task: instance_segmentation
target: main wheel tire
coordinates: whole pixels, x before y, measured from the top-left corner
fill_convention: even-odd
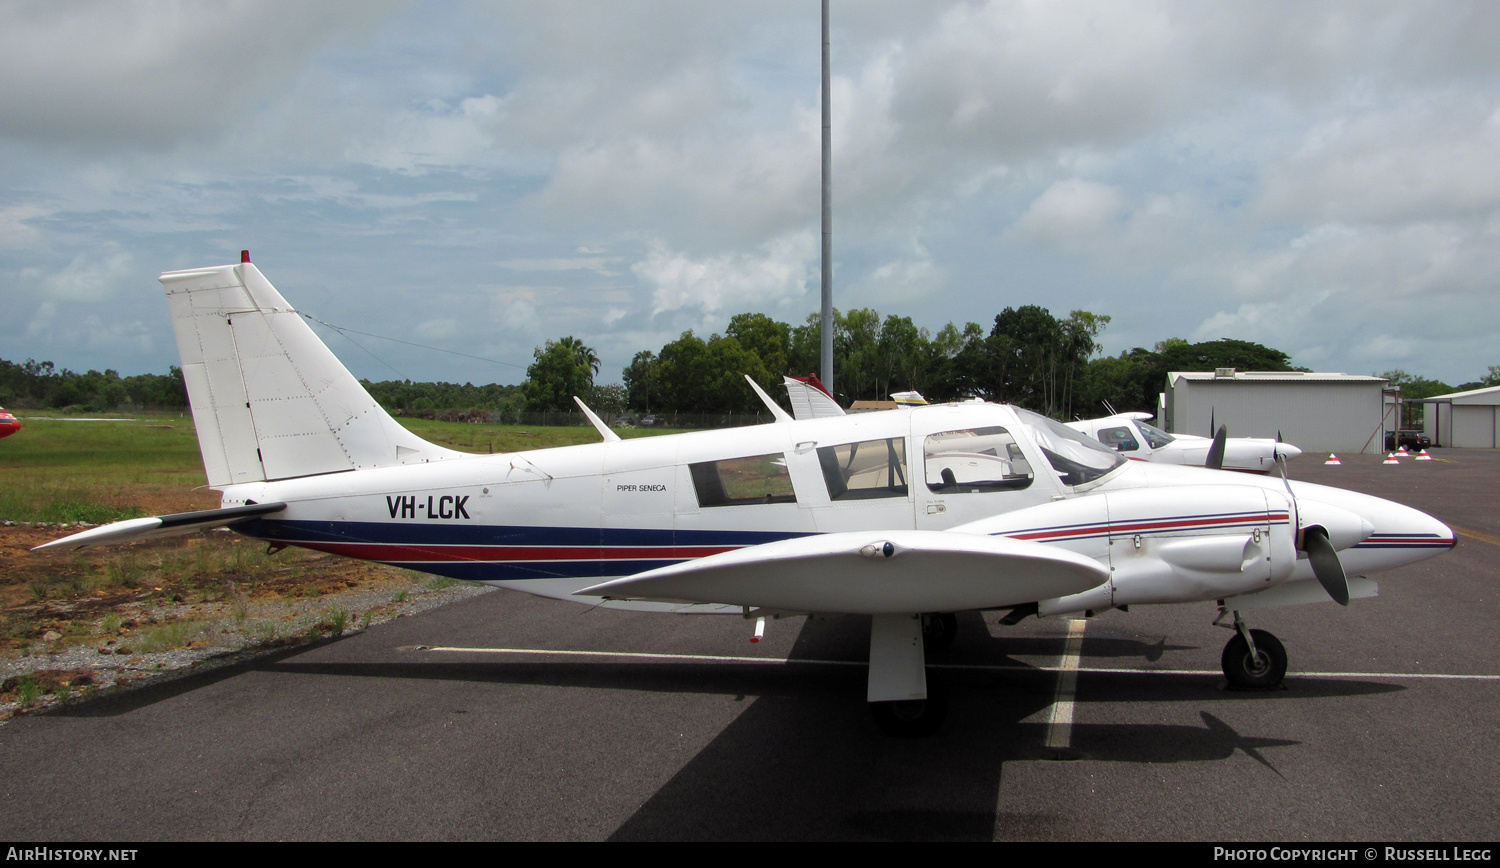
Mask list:
[[[945,696],[934,693],[929,689],[928,699],[870,703],[870,709],[875,722],[886,735],[899,738],[916,738],[930,736],[938,730],[946,718],[949,706]]]
[[[1231,686],[1249,689],[1268,689],[1280,686],[1287,670],[1287,655],[1283,645],[1273,634],[1260,630],[1250,630],[1258,654],[1252,655],[1244,637],[1237,632],[1226,644],[1221,657],[1222,669]]]
[[[956,615],[952,613],[923,613],[922,618],[922,635],[925,652],[941,652],[951,647],[957,637],[958,623]]]

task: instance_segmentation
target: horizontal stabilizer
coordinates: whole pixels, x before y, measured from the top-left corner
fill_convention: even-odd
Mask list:
[[[183,534],[203,529],[228,525],[285,509],[286,503],[276,502],[231,507],[125,520],[87,530],[35,547],[32,551],[58,548],[74,549]]]
[[[783,378],[793,410],[794,418],[798,420],[821,418],[831,418],[845,415],[844,411],[815,378],[810,375],[806,378],[788,377]]]
[[[1035,542],[946,531],[891,530],[832,533],[778,541],[717,554],[653,570],[580,590],[577,594],[607,598],[727,604],[784,611],[871,614],[961,611],[1009,606],[1081,592],[1107,581],[1108,569],[1089,557]]]

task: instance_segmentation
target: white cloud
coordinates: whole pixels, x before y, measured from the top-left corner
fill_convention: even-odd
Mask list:
[[[146,291],[156,270],[230,259],[242,247],[313,289],[308,298],[335,320],[353,311],[384,335],[410,328],[413,295],[459,349],[524,363],[531,344],[572,331],[625,360],[688,327],[720,330],[726,315],[753,308],[796,322],[816,306],[819,105],[817,4],[778,1],[742,6],[688,2],[351,5],[145,0],[137,3],[8,3],[0,14],[0,264],[16,353],[78,366],[125,363],[74,361],[60,322],[155,322],[161,299]],[[1168,336],[1233,334],[1353,370],[1372,352],[1406,353],[1404,365],[1432,377],[1489,365],[1500,262],[1500,5],[1459,0],[1443,5],[1372,2],[1205,4],[1191,0],[1002,0],[921,4],[867,0],[834,8],[834,249],[840,307],[873,306],[929,325],[989,319],[1001,305],[1035,303],[1114,315],[1104,340],[1144,346]],[[165,318],[152,325],[159,357],[132,356],[154,371],[172,362]],[[400,360],[408,376],[458,377],[448,366]]]
[[[39,279],[42,292],[49,301],[84,302],[99,302],[115,294],[135,273],[135,262],[131,253],[116,246],[110,246],[102,250],[78,253],[65,267],[49,272],[39,269],[29,269],[24,275],[33,279]]]
[[[101,152],[136,146],[170,146],[180,137],[214,134],[292,80],[330,39],[361,32],[390,13],[390,3],[346,2],[301,3],[288,0],[230,0],[207,4],[174,0],[122,3],[104,1],[63,3],[19,1],[0,5],[0,79],[8,83],[0,92],[0,137]]]
[[[1124,194],[1119,188],[1078,178],[1070,178],[1053,184],[1035,200],[1018,221],[1006,231],[1006,238],[1013,243],[1035,243],[1053,246],[1072,246],[1113,228],[1125,207]]]
[[[599,256],[586,256],[580,257],[530,258],[518,258],[505,260],[499,263],[500,267],[515,271],[530,272],[549,272],[578,270],[595,272],[607,276],[613,276],[617,273],[612,269],[615,259],[611,257]]]
[[[1327,121],[1310,129],[1300,150],[1268,166],[1257,207],[1269,219],[1393,223],[1417,221],[1466,219],[1500,209],[1500,123],[1496,123],[1496,102],[1477,102],[1470,97],[1445,94],[1417,103],[1401,103]]]
[[[516,335],[531,336],[541,343],[542,326],[537,307],[537,298],[540,293],[536,288],[522,287],[491,287],[488,292],[490,299],[490,320],[505,332]]]
[[[7,207],[0,207],[0,248],[18,249],[36,247],[42,235],[29,221],[41,217],[45,217],[49,212],[45,209],[35,205],[18,205]]]
[[[809,285],[817,279],[814,264],[818,255],[815,238],[809,231],[774,239],[753,253],[735,253],[696,258],[669,250],[660,243],[654,244],[646,258],[630,267],[644,287],[652,293],[652,315],[686,309],[712,316],[749,309],[768,311],[787,301],[800,300],[807,294]]]

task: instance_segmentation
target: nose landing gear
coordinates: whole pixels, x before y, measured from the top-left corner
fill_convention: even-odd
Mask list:
[[[1287,655],[1283,645],[1274,635],[1264,630],[1250,630],[1238,611],[1233,611],[1233,628],[1237,632],[1226,644],[1221,656],[1222,669],[1230,685],[1239,689],[1271,689],[1281,686],[1287,669]],[[1229,612],[1222,610],[1220,616],[1214,623],[1218,625]]]

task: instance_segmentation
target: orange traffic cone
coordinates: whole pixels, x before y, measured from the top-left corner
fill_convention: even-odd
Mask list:
[[[1329,457],[1325,462],[1325,465],[1334,465],[1341,466],[1341,463],[1336,454],[1331,453]]]

